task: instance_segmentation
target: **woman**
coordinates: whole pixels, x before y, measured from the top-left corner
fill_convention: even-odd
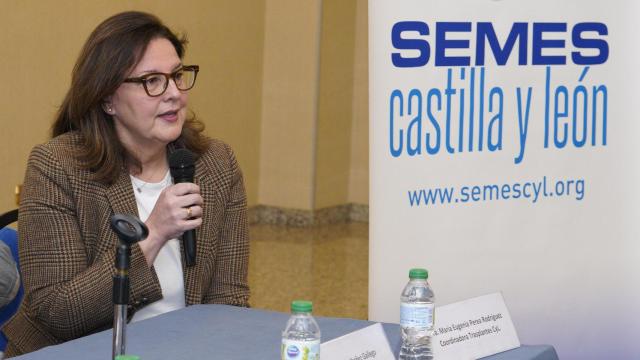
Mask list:
[[[127,213],[139,216],[149,229],[149,238],[133,246],[130,272],[131,292],[129,309],[134,321],[193,304],[218,303],[247,306],[249,294],[247,276],[249,248],[246,215],[246,199],[241,172],[230,148],[220,141],[208,139],[201,134],[203,126],[187,111],[187,92],[194,85],[199,67],[182,64],[185,40],[179,39],[153,15],[137,12],[126,12],[111,17],[98,26],[89,37],[74,68],[71,85],[53,126],[53,137],[48,143],[34,147],[28,162],[20,208],[19,229],[21,266],[26,294],[19,312],[3,330],[9,339],[8,356],[17,355],[76,338],[111,327],[113,318],[112,289],[113,264],[117,239],[108,224],[113,213]],[[168,153],[177,148],[187,148],[197,155],[195,182],[172,184],[167,161]],[[197,254],[195,267],[184,267],[181,245],[177,239],[184,231],[197,229]]]

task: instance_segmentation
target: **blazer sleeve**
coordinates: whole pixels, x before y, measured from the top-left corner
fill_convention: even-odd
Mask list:
[[[213,283],[205,295],[204,302],[249,307],[249,287],[247,278],[249,259],[249,239],[247,217],[247,202],[242,173],[230,146],[224,145],[229,159],[230,169],[228,196],[225,202],[224,216],[221,229],[217,232],[219,236],[214,266]]]
[[[22,271],[27,301],[25,311],[53,335],[62,340],[68,340],[83,336],[104,326],[112,320],[113,310],[111,298],[113,269],[113,256],[102,256],[89,265],[85,247],[79,226],[70,177],[44,144],[34,148],[28,161],[19,215],[19,245]]]

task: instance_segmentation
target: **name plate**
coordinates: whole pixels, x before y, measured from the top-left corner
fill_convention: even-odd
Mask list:
[[[321,344],[320,354],[322,359],[335,360],[395,360],[382,326],[378,323]]]
[[[509,313],[501,293],[495,293],[443,306],[436,309],[433,343],[433,351],[436,359],[443,360],[476,359],[519,347],[520,343]]]

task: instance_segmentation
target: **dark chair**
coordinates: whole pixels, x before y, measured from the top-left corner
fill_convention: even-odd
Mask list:
[[[18,215],[18,208],[0,215],[0,240],[6,243],[11,250],[14,259],[19,269],[18,242],[18,234],[16,230],[7,226],[17,221]],[[4,307],[0,309],[0,328],[16,313],[24,295],[24,289],[21,283],[19,291],[15,298],[8,304]],[[5,335],[0,330],[0,352],[4,352],[7,342]]]
[[[18,217],[18,209],[14,209],[14,210],[9,211],[1,215],[0,216],[0,229],[5,227],[17,221]]]

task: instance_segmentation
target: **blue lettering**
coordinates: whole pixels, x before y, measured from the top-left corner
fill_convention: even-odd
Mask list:
[[[477,201],[476,202],[480,200],[481,188],[478,186],[474,186],[472,189],[471,197],[473,201]]]
[[[497,94],[498,102],[498,113],[492,117],[489,123],[488,128],[488,150],[491,151],[502,150],[502,139],[504,98],[502,89],[497,87],[491,89],[489,96],[489,112],[492,112],[494,107],[494,98]],[[494,141],[494,135],[498,139]]]
[[[498,65],[505,65],[512,51],[516,41],[518,41],[518,65],[527,65],[527,51],[528,23],[514,23],[505,42],[504,47],[501,47],[494,29],[492,23],[486,22],[481,22],[477,24],[476,51],[476,64],[481,66],[485,64],[485,41],[489,43],[491,50]]]
[[[602,96],[602,103],[603,107],[602,116],[602,145],[605,146],[607,145],[607,113],[608,95],[607,88],[604,84],[599,86],[593,86],[593,95],[592,118],[592,125],[593,129],[592,136],[592,145],[595,146],[596,140],[596,132],[597,128],[596,125],[598,106],[597,106],[599,95],[600,93]]]
[[[408,191],[409,200],[410,202],[410,206],[419,206],[421,202],[421,200],[424,195],[425,190],[421,190],[418,192],[414,190],[415,191]]]
[[[598,132],[602,132],[602,146],[606,146],[607,130],[607,89],[605,85],[597,85],[590,88],[583,84],[591,66],[585,66],[582,70],[576,86],[571,89],[564,85],[551,86],[551,66],[546,67],[544,137],[544,147],[554,146],[556,148],[561,149],[569,145],[579,148],[586,146],[591,131],[591,146],[597,146],[596,141],[598,136]],[[592,122],[588,121],[590,115]],[[553,138],[552,143],[548,138]],[[588,93],[591,88],[592,92]]]
[[[390,99],[389,129],[389,146],[391,154],[395,157],[399,157],[402,153],[403,147],[403,131],[401,128],[399,131],[399,144],[398,148],[394,147],[394,100],[397,99],[399,100],[399,115],[403,117],[403,107],[404,102],[402,92],[397,89],[392,92]]]
[[[582,200],[584,197],[584,180],[577,180],[576,183],[576,191],[577,193],[576,200]]]
[[[521,197],[522,193],[521,189],[521,184],[519,183],[515,183],[512,188],[514,194],[512,197],[513,199],[517,199]]]
[[[509,199],[510,195],[509,194],[511,190],[510,186],[508,184],[504,184],[501,189],[501,195],[503,199]]]
[[[497,65],[503,66],[507,64],[511,55],[516,53],[515,47],[517,42],[518,65],[565,65],[568,57],[576,65],[591,65],[604,63],[608,60],[610,49],[607,41],[608,29],[606,24],[597,22],[587,22],[577,23],[571,28],[570,43],[574,48],[567,47],[568,39],[568,24],[559,22],[536,22],[532,23],[514,22],[507,34],[500,36],[491,22],[437,22],[432,45],[426,37],[431,34],[429,25],[421,21],[400,21],[393,25],[391,31],[391,43],[398,52],[392,52],[391,59],[394,66],[402,68],[421,67],[427,65],[430,59],[432,46],[434,46],[435,58],[435,66],[484,66],[487,62],[487,44]],[[451,39],[452,33],[461,33],[469,35]],[[447,50],[451,50],[459,49],[456,55],[447,55]],[[471,38],[475,39],[475,49],[471,48]],[[531,45],[531,59],[529,63],[529,41]],[[558,34],[554,37],[548,38],[553,33]],[[554,48],[558,51],[550,53]],[[476,59],[470,59],[472,54]]]
[[[581,147],[585,144],[587,139],[588,117],[588,105],[587,92],[586,88],[582,85],[578,85],[574,91],[573,98],[573,107],[572,128],[573,142],[576,147]],[[580,136],[578,132],[578,98],[580,94],[582,99],[583,105],[582,113],[583,117],[582,126],[582,135]]]
[[[422,125],[422,113],[421,108],[422,100],[422,96],[420,91],[416,89],[412,89],[409,94],[408,111],[407,115],[412,115],[412,99],[417,98],[417,114],[410,123],[407,130],[407,151],[408,155],[413,156],[417,154],[421,154]],[[412,147],[412,135],[414,135],[416,139],[416,144]],[[416,129],[415,131],[411,130],[415,127]]]
[[[436,55],[435,66],[470,66],[470,57],[466,56],[454,56],[446,57],[446,49],[469,49],[469,40],[452,40],[446,38],[447,32],[471,32],[471,22],[438,22],[436,25]]]
[[[470,197],[468,191],[469,193],[469,187],[467,186],[465,186],[461,188],[461,196],[460,201],[463,202],[468,202]]]
[[[426,149],[428,154],[436,154],[439,152],[440,144],[440,127],[438,123],[431,110],[432,106],[432,97],[436,97],[437,101],[437,110],[440,111],[441,109],[442,98],[439,89],[434,88],[429,91],[427,98],[427,115],[430,121],[434,128],[435,145],[432,146],[430,140],[431,135],[428,131],[426,134]]]
[[[560,119],[568,117],[568,89],[562,85],[557,87],[554,100],[555,104],[554,109],[554,143],[557,148],[562,148],[566,145],[567,141],[568,131],[568,124],[563,122],[562,126],[563,130],[561,135],[559,128]],[[562,103],[559,99],[561,94],[563,98]],[[562,110],[558,109],[562,105]]]
[[[566,64],[566,57],[557,55],[542,55],[543,49],[550,48],[565,48],[565,41],[557,39],[551,40],[547,39],[543,39],[543,34],[546,32],[566,32],[567,27],[567,23],[534,23],[533,26],[532,51],[532,65],[562,65]]]
[[[397,67],[420,67],[425,65],[428,63],[430,55],[430,48],[429,44],[426,40],[416,39],[405,39],[401,36],[403,32],[416,32],[421,35],[429,35],[429,28],[427,24],[423,22],[413,21],[405,21],[394,24],[391,35],[394,48],[401,50],[415,50],[419,51],[419,55],[416,57],[403,57],[401,53],[392,53],[392,63]]]
[[[582,65],[588,65],[601,64],[607,61],[609,54],[609,47],[607,42],[602,39],[586,39],[581,36],[585,32],[595,32],[599,35],[608,35],[608,30],[606,25],[602,23],[587,22],[587,23],[577,23],[572,30],[572,42],[575,47],[579,49],[597,49],[599,54],[591,56],[584,56],[581,52],[577,51],[572,52],[572,59],[575,64]]]

